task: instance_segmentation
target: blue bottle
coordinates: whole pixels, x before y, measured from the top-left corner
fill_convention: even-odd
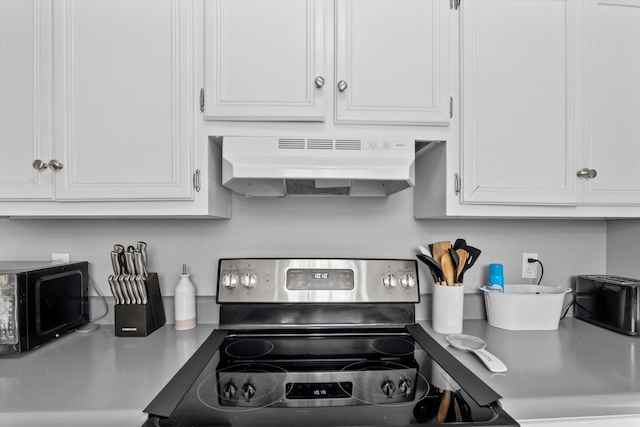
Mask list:
[[[496,291],[503,293],[504,291],[504,285],[503,264],[489,264],[488,283],[488,289]]]

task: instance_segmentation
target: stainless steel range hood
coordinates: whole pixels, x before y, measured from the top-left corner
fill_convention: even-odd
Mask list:
[[[413,140],[390,139],[352,139],[253,137],[222,137],[222,183],[228,188],[245,196],[327,196],[384,197],[414,185],[415,177],[414,167],[415,153],[415,144]]]

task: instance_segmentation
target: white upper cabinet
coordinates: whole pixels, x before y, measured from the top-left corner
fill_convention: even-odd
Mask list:
[[[640,0],[608,0],[588,3],[585,12],[589,30],[585,39],[589,53],[585,59],[585,68],[588,72],[586,89],[590,95],[585,112],[585,151],[580,163],[576,164],[576,169],[594,170],[597,175],[593,178],[584,180],[587,187],[583,202],[591,204],[640,204]]]
[[[414,213],[417,218],[455,216],[522,217],[640,217],[640,0],[568,0],[542,1],[462,0],[459,11],[459,34],[460,103],[454,103],[453,136],[445,143],[433,143],[417,156]]]
[[[206,2],[204,115],[206,119],[252,121],[328,121],[332,116],[336,123],[434,125],[447,125],[449,121],[449,2],[440,0],[376,1],[349,0],[251,1],[212,0]]]
[[[218,0],[205,2],[205,83],[204,118],[214,120],[297,120],[322,121],[325,116],[326,69],[325,64],[325,1],[300,0],[296,1],[257,0],[251,1]]]
[[[192,124],[195,100],[192,84],[193,54],[192,2],[175,0],[154,1],[134,0],[119,2],[109,0],[75,1],[55,3],[54,14],[54,68],[56,72],[54,105],[56,157],[65,166],[56,173],[56,200],[101,200],[192,199],[192,150],[194,139]]]
[[[450,117],[449,62],[449,2],[436,0],[418,1],[414,0],[400,1],[357,1],[337,0],[335,15],[335,106],[335,120],[339,123],[403,124],[426,125],[448,125]]]
[[[640,10],[638,1],[585,2],[581,0],[547,1],[530,0],[514,2],[494,1],[464,2],[462,8],[461,68],[462,72],[462,116],[461,139],[462,161],[462,203],[598,205],[640,205]]]
[[[199,132],[194,122],[199,119],[198,98],[202,76],[202,60],[195,52],[202,53],[202,2],[187,0],[90,0],[49,1],[43,0],[1,0],[0,5],[0,167],[0,216],[175,216],[230,217],[230,194],[215,179],[214,169],[219,172],[219,147]]]
[[[41,161],[35,165],[44,169],[53,158],[51,108],[52,81],[51,58],[52,21],[50,1],[2,0],[0,4],[0,199],[24,198],[35,199],[53,199],[52,174],[47,170],[37,170],[32,165],[34,161]]]
[[[578,29],[575,23],[575,1],[542,1],[538,0],[498,1],[464,1],[461,7],[461,29],[462,121],[461,132],[462,168],[462,202],[467,203],[543,204],[576,204],[581,200],[573,163],[583,139],[579,133],[581,96],[581,48],[576,46]]]

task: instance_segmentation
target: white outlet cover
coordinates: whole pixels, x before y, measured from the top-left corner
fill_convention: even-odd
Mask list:
[[[70,260],[70,254],[68,253],[52,253],[51,255],[51,259],[52,261],[65,262],[69,262]]]
[[[538,259],[538,253],[523,253],[522,270],[522,278],[535,278],[538,276],[537,267],[538,267],[537,263],[529,263],[528,260],[529,258]]]

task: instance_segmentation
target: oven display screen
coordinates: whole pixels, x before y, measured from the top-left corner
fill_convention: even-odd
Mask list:
[[[288,269],[286,277],[286,287],[290,290],[350,290],[354,289],[354,271],[350,269]]]
[[[331,383],[286,383],[286,389],[287,393],[286,397],[289,399],[311,399],[334,398],[346,398],[351,397],[353,386],[352,382],[342,382],[338,383],[335,382]]]

